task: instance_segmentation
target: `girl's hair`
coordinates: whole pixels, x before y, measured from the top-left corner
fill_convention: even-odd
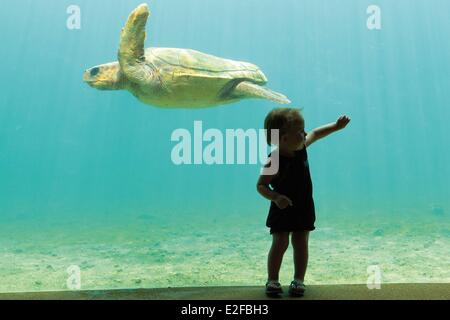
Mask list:
[[[294,122],[300,118],[303,122],[304,119],[301,113],[301,109],[293,108],[276,108],[271,111],[266,117],[264,123],[264,127],[266,134],[266,138],[268,145],[272,145],[271,136],[271,130],[275,130],[275,129],[279,130],[279,139],[287,131]]]

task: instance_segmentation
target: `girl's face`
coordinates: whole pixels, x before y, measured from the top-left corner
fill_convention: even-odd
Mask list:
[[[304,148],[307,134],[304,129],[304,119],[298,118],[282,137],[282,142],[284,147],[289,150],[292,151],[300,150]]]

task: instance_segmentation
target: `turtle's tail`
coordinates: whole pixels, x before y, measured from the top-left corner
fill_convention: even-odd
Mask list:
[[[257,84],[246,81],[242,81],[235,88],[233,94],[239,96],[250,97],[270,100],[282,104],[290,104],[291,102],[286,96],[282,94],[261,86]]]

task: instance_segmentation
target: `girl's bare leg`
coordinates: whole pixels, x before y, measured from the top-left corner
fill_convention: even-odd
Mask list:
[[[309,231],[301,231],[297,232],[293,232],[292,235],[291,240],[293,248],[294,258],[294,262],[295,270],[294,279],[304,281],[306,271],[308,262],[308,249]]]
[[[282,262],[283,256],[287,249],[289,244],[289,232],[281,232],[272,234],[273,238],[272,245],[269,252],[268,257],[268,280],[277,281],[279,280],[279,272]]]

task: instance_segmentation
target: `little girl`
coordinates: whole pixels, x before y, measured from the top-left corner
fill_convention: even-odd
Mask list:
[[[306,148],[318,140],[330,134],[346,127],[350,120],[347,116],[341,116],[336,122],[315,129],[309,133],[304,132],[305,124],[304,119],[299,110],[290,108],[273,109],[266,117],[264,125],[267,135],[267,143],[277,145],[277,149],[270,154],[268,162],[265,167],[266,171],[273,164],[277,162],[278,170],[276,174],[270,174],[263,170],[257,184],[257,190],[262,196],[271,201],[270,208],[266,223],[270,230],[273,240],[268,256],[268,279],[266,285],[266,295],[276,295],[283,292],[279,281],[279,272],[284,254],[288,247],[290,233],[293,248],[295,271],[294,278],[289,287],[289,294],[295,296],[303,296],[305,289],[304,280],[308,259],[308,245],[309,231],[314,230],[315,214],[312,185]],[[272,130],[278,130],[279,141],[271,142]]]

